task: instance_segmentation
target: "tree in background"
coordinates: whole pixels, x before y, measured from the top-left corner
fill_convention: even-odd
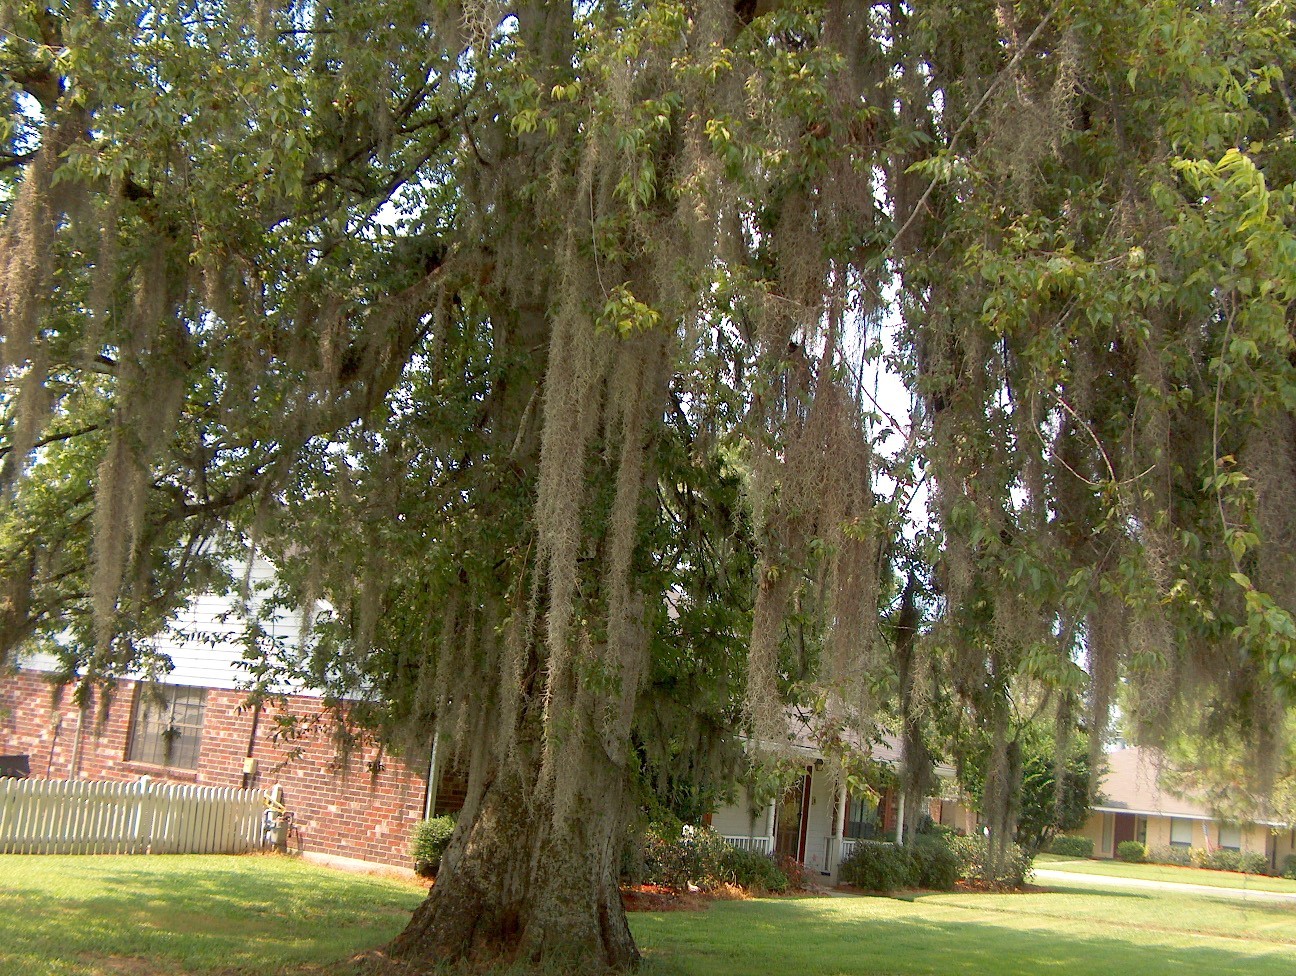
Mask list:
[[[428,961],[499,955],[533,963],[622,968],[637,958],[615,885],[622,840],[646,782],[686,763],[701,773],[733,762],[726,732],[779,736],[789,698],[843,700],[866,729],[894,693],[916,777],[922,721],[952,695],[988,737],[987,816],[999,846],[1015,834],[1016,715],[1028,700],[1054,718],[1060,755],[1081,709],[1096,751],[1118,678],[1128,678],[1149,731],[1191,724],[1198,701],[1268,751],[1281,690],[1293,684],[1293,341],[1291,22],[1286,6],[1031,2],[452,2],[448,0],[20,3],[0,9],[0,69],[9,103],[0,158],[4,497],[0,528],[2,646],[65,635],[66,677],[108,681],[137,663],[136,639],[216,572],[223,550],[257,543],[275,556],[294,603],[320,607],[289,661],[415,744],[443,731],[463,748],[470,794],[434,890],[393,951]],[[889,562],[905,534],[935,625],[894,625]],[[900,377],[914,400],[908,419],[873,401],[868,378],[881,368]],[[901,528],[926,507],[921,532]]]
[[[1102,799],[1096,795],[1097,784],[1090,768],[1088,751],[1082,744],[1065,755],[1059,783],[1057,750],[1049,735],[1032,740],[1023,760],[1021,812],[1018,818],[1016,842],[1031,852],[1043,851],[1056,835],[1082,828],[1088,819],[1090,806]]]

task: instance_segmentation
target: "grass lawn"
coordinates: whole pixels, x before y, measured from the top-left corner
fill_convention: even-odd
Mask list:
[[[1105,976],[1122,972],[1142,976],[1213,976],[1244,972],[1251,976],[1291,976],[1296,958],[1296,906],[1228,902],[1191,896],[1076,887],[1052,893],[991,895],[979,894],[934,894],[917,897],[911,902],[882,898],[777,899],[716,903],[705,913],[634,914],[631,924],[655,976],[699,976],[716,973],[745,976],[785,973],[801,976],[930,976],[947,974]]]
[[[933,894],[906,900],[878,898],[793,898],[714,903],[706,912],[634,913],[630,921],[647,959],[644,976],[795,974],[801,976],[901,976],[947,973],[1022,976],[1135,973],[1141,976],[1208,976],[1237,972],[1291,975],[1296,954],[1296,906],[1224,902],[1187,895],[1104,890],[1076,885],[1053,893],[1015,895]],[[412,883],[342,873],[285,858],[200,856],[68,857],[0,855],[0,976],[342,976],[355,972],[346,960],[395,936],[424,895]]]
[[[268,856],[42,856],[0,855],[0,976],[160,976],[164,974],[246,974],[321,973],[320,965],[333,964],[388,940],[400,931],[426,892],[413,883],[341,873],[288,858]]]
[[[1036,868],[1075,873],[1132,878],[1238,889],[1261,890],[1296,894],[1296,880],[1166,865],[1124,863],[1120,861],[1077,859],[1060,855],[1042,854],[1035,859]]]

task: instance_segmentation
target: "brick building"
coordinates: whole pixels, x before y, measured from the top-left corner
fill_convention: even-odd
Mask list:
[[[49,680],[53,662],[39,654],[20,658],[17,672],[0,676],[0,754],[26,755],[33,778],[131,781],[147,776],[159,781],[267,789],[279,784],[298,830],[290,843],[304,851],[409,867],[409,833],[431,804],[436,813],[453,812],[462,804],[462,786],[444,775],[429,797],[429,756],[397,758],[362,738],[341,749],[333,722],[324,717],[320,698],[303,688],[261,708],[247,706],[242,659],[241,625],[227,598],[211,595],[197,598],[154,643],[172,658],[173,668],[160,685],[121,680],[106,698],[98,694],[83,710]],[[297,718],[293,737],[282,736],[285,714]],[[295,626],[295,622],[280,619],[279,626]]]

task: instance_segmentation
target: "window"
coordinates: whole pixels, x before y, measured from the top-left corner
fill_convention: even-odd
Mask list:
[[[127,760],[182,769],[197,769],[206,690],[199,688],[159,685],[148,686],[142,683],[137,685]]]
[[[1170,841],[1171,846],[1180,847],[1191,847],[1193,834],[1193,821],[1180,818],[1171,818]]]
[[[1218,846],[1222,849],[1234,851],[1241,851],[1241,829],[1239,825],[1230,825],[1220,824],[1218,838],[1219,836]]]
[[[1135,821],[1135,840],[1140,843],[1147,845],[1147,818],[1144,816],[1136,816]]]
[[[848,799],[844,837],[848,839],[868,839],[877,836],[881,829],[878,802],[872,801],[866,796],[852,796]]]

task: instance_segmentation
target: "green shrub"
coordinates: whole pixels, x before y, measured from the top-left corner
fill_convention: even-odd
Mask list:
[[[1191,862],[1196,867],[1213,870],[1258,874],[1267,873],[1268,863],[1264,855],[1254,852],[1243,852],[1219,849],[1208,851],[1193,848]]]
[[[446,815],[423,820],[415,825],[411,834],[410,852],[417,873],[423,876],[430,876],[435,874],[439,867],[442,856],[452,836],[456,823],[455,816]]]
[[[708,889],[729,881],[725,863],[733,849],[716,831],[708,827],[678,826],[674,824],[654,823],[649,825],[643,844],[643,882],[677,890],[686,890],[690,884],[702,889]]]
[[[1283,866],[1282,875],[1285,878],[1296,880],[1296,853],[1286,855]]]
[[[727,845],[727,849],[721,857],[723,880],[749,891],[779,893],[787,890],[790,880],[769,855]]]
[[[690,882],[700,878],[703,873],[699,849],[685,842],[684,838],[674,824],[655,822],[650,824],[644,838],[643,849],[643,882],[675,890],[686,890]]]
[[[950,846],[959,864],[959,877],[966,880],[993,888],[1021,888],[1033,874],[1033,855],[1019,845],[1012,844],[1005,853],[1004,860],[998,871],[992,871],[988,863],[989,847],[988,839],[981,835],[955,836],[950,839]]]
[[[1146,861],[1148,852],[1146,845],[1138,841],[1130,840],[1120,842],[1117,846],[1116,855],[1119,860],[1130,863],[1142,863]]]
[[[915,859],[908,849],[888,842],[862,840],[857,842],[848,858],[842,862],[839,871],[839,878],[842,882],[868,891],[887,892],[918,886],[918,871]]]
[[[839,877],[842,882],[870,891],[888,892],[906,888],[920,887],[935,890],[953,890],[959,877],[959,860],[951,847],[948,835],[941,833],[917,835],[913,843],[903,847],[887,842],[861,840],[857,842],[850,856],[841,865]]]
[[[945,891],[953,890],[959,877],[959,860],[952,849],[948,840],[948,834],[919,835],[908,849],[913,864],[917,885],[927,889]]]
[[[1249,874],[1269,874],[1269,863],[1265,855],[1258,852],[1242,852],[1240,859],[1239,870]]]
[[[1051,853],[1059,855],[1082,858],[1093,858],[1094,844],[1092,838],[1069,835],[1059,835],[1053,839],[1050,848]]]
[[[1241,862],[1241,853],[1236,851],[1218,849],[1211,851],[1193,848],[1191,862],[1193,866],[1210,870],[1227,871],[1239,871]]]
[[[1193,848],[1161,845],[1149,849],[1146,856],[1147,861],[1159,864],[1182,866],[1189,866],[1193,861]]]

